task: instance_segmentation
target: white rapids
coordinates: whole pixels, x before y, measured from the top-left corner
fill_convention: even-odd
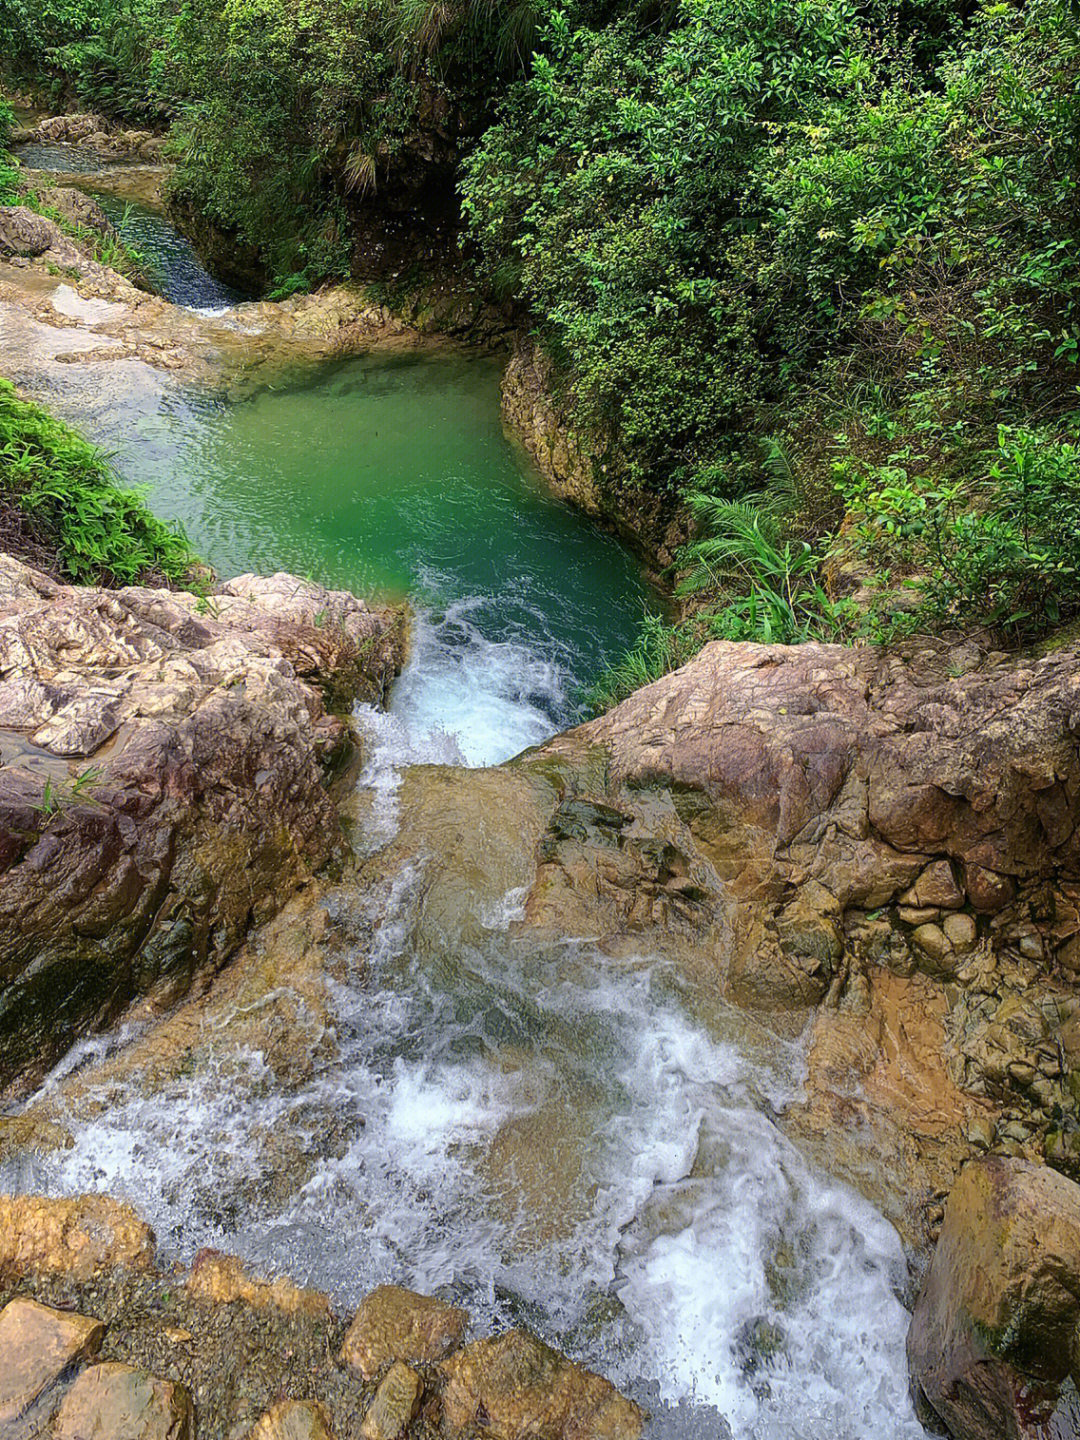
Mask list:
[[[757,1030],[744,1015],[696,1005],[673,974],[646,955],[615,970],[584,941],[537,952],[514,941],[517,893],[478,914],[480,943],[422,959],[414,943],[423,865],[389,880],[372,918],[372,939],[346,979],[330,982],[333,1056],[291,1089],[277,1082],[259,1051],[222,1048],[212,1064],[148,1097],[132,1086],[111,1089],[109,1105],[69,1117],[75,1147],[8,1168],[0,1183],[61,1194],[97,1190],[128,1198],[148,1217],[166,1251],[187,1258],[203,1244],[220,1244],[263,1268],[328,1290],[346,1307],[377,1283],[389,1280],[464,1300],[482,1327],[524,1323],[614,1380],[649,1409],[654,1440],[916,1440],[924,1434],[910,1410],[904,1353],[906,1265],[897,1234],[865,1200],[814,1173],[773,1121],[803,1081],[803,1050]],[[565,697],[566,678],[536,655],[486,642],[465,606],[421,621],[410,664],[387,715],[361,714],[370,736],[364,784],[375,792],[375,843],[394,835],[397,778],[410,763],[491,764],[545,738]],[[70,1055],[48,1086],[102,1052],[97,1039]]]

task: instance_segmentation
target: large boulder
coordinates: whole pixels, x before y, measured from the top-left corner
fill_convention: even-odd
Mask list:
[[[75,1198],[52,1198],[26,1195],[0,1196],[0,1281],[30,1273],[65,1275],[84,1282],[119,1266],[143,1272],[153,1265],[156,1247],[153,1232],[130,1207],[104,1195],[88,1195]]]
[[[722,876],[744,894],[783,896],[786,887],[816,879],[845,906],[877,907],[902,897],[927,905],[988,907],[993,875],[1015,881],[1061,868],[1080,876],[1080,831],[1075,824],[1080,793],[1080,664],[1072,647],[1035,659],[978,667],[963,676],[925,675],[894,651],[824,645],[764,646],[718,642],[711,643],[685,668],[637,692],[614,711],[552,743],[554,749],[601,744],[611,756],[612,778],[630,787],[671,787],[688,824]]]
[[[1058,1414],[1053,1431],[1046,1428],[1059,1404],[1061,1387],[1068,1376],[1080,1381],[1080,1186],[1049,1168],[1017,1160],[993,1158],[966,1166],[948,1202],[944,1224],[909,1330],[908,1357],[916,1405],[925,1423],[945,1427],[954,1440],[1038,1440],[1049,1433],[1062,1440],[1080,1433],[1073,1420]]]
[[[348,729],[326,700],[380,699],[401,660],[401,627],[395,614],[370,610],[361,600],[288,576],[238,578],[207,597],[137,588],[114,591],[60,585],[17,561],[0,555],[0,1085],[51,1063],[86,1025],[106,1022],[136,995],[152,991],[163,1003],[179,998],[200,968],[221,966],[253,921],[269,917],[343,843],[336,808],[326,788],[327,767],[347,745]]]
[[[43,254],[50,249],[61,234],[55,222],[39,215],[25,206],[0,206],[0,256],[35,257]]]
[[[52,1429],[53,1440],[144,1440],[190,1440],[193,1433],[193,1416],[190,1398],[182,1385],[155,1377],[144,1370],[119,1363],[105,1363],[92,1366],[82,1372],[65,1395]]]
[[[658,953],[711,978],[724,997],[794,1032],[816,1007],[806,1104],[790,1106],[783,1123],[836,1173],[874,1197],[921,1257],[928,1253],[959,1166],[982,1150],[1051,1162],[1080,1179],[1080,802],[1080,648],[1073,642],[1045,654],[1006,656],[920,640],[905,648],[711,643],[687,666],[640,690],[606,715],[557,737],[518,764],[557,783],[562,803],[605,805],[621,816],[618,826],[595,827],[585,841],[544,840],[526,917],[552,934],[596,934],[605,950]],[[653,879],[637,863],[662,840],[671,859]],[[687,938],[680,957],[672,943],[681,929]]]
[[[40,1402],[44,1402],[71,1368],[82,1360],[98,1353],[106,1328],[99,1320],[53,1309],[28,1299],[11,1300],[0,1313],[0,1433],[14,1433],[16,1425],[25,1425],[29,1433],[36,1433],[32,1419]]]

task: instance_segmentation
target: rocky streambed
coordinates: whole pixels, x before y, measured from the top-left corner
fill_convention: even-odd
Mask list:
[[[69,588],[7,557],[0,568],[0,1062],[8,1103],[0,1127],[1,1270],[0,1374],[47,1352],[63,1361],[0,1394],[0,1420],[26,1433],[110,1433],[138,1405],[143,1434],[366,1435],[624,1436],[698,1437],[918,1436],[921,1421],[960,1440],[1078,1434],[1074,1386],[1080,1301],[1080,1064],[1077,647],[1006,657],[976,643],[862,649],[711,644],[696,660],[592,723],[565,728],[566,700],[539,653],[479,634],[460,605],[415,620],[410,654],[401,613],[292,576],[241,576],[201,595]],[[37,216],[0,214],[0,366],[57,392],[161,385],[170,372],[243,395],[297,360],[419,339],[348,291],[202,317],[126,286]],[[463,765],[470,727],[494,713],[475,658],[500,672],[499,727]],[[346,1340],[347,1317],[384,1304],[382,1349]],[[457,734],[432,723],[431,696],[452,674]]]

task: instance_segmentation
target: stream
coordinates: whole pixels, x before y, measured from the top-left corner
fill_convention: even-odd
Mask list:
[[[514,940],[520,893],[468,900],[470,940],[438,948],[424,929],[424,860],[388,874],[382,894],[335,901],[368,909],[368,939],[327,984],[331,1021],[310,1043],[332,1042],[309,1077],[288,1086],[276,1079],[261,1051],[221,1042],[210,1062],[148,1094],[132,1082],[63,1102],[74,1148],[9,1163],[0,1186],[62,1194],[99,1190],[131,1200],[153,1225],[164,1253],[188,1259],[204,1244],[220,1244],[262,1269],[328,1290],[344,1308],[384,1280],[461,1300],[483,1328],[523,1323],[613,1380],[647,1407],[652,1440],[918,1440],[904,1360],[906,1265],[898,1235],[865,1200],[811,1170],[774,1119],[801,1091],[804,1051],[693,988],[648,954],[615,968],[581,936],[544,948]],[[633,561],[615,541],[551,498],[500,426],[495,362],[458,356],[348,360],[232,405],[178,390],[151,407],[139,392],[98,411],[88,429],[159,513],[183,523],[195,547],[221,571],[287,569],[363,593],[407,596],[416,611],[412,653],[385,715],[360,709],[369,749],[361,785],[388,799],[376,844],[394,837],[394,787],[409,764],[494,765],[577,720],[582,687],[627,644],[651,598]],[[46,1081],[43,1094],[139,1038],[135,1029],[81,1043]],[[168,236],[139,240],[173,276]],[[149,210],[139,223],[172,229]],[[184,304],[211,303],[197,286]]]

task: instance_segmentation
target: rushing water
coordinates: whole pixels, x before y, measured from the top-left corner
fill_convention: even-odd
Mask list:
[[[334,1056],[294,1089],[277,1083],[260,1050],[217,1043],[210,1060],[147,1099],[137,1085],[108,1087],[108,1104],[70,1115],[76,1145],[5,1178],[27,1188],[73,1193],[98,1189],[130,1198],[147,1214],[166,1250],[188,1258],[200,1244],[222,1245],[262,1268],[324,1287],[348,1306],[377,1282],[395,1281],[464,1301],[482,1327],[525,1323],[618,1382],[650,1409],[655,1440],[733,1436],[740,1440],[913,1440],[921,1434],[908,1407],[903,1351],[906,1316],[894,1293],[905,1269],[896,1235],[865,1201],[814,1176],[769,1117],[799,1086],[800,1051],[754,1031],[744,1016],[702,1006],[666,970],[645,960],[616,971],[587,945],[525,949],[512,938],[515,894],[482,912],[481,940],[436,954],[417,942],[424,871],[405,870],[370,903],[380,918],[372,942],[356,953],[346,979],[330,984]],[[91,1042],[61,1067],[68,1072],[98,1048]],[[329,1036],[315,1030],[304,1039],[317,1053]]]
[[[97,197],[99,203],[127,246],[138,255],[156,289],[171,302],[209,314],[221,313],[248,297],[207,272],[190,241],[160,212],[144,204],[101,193]]]
[[[916,1440],[904,1365],[903,1255],[896,1234],[865,1201],[813,1174],[773,1121],[800,1087],[803,1053],[691,990],[647,955],[615,969],[584,940],[541,949],[515,938],[516,894],[472,906],[471,940],[434,945],[423,934],[424,861],[395,874],[376,897],[339,896],[342,913],[367,907],[343,975],[326,981],[326,1019],[307,1020],[314,1069],[293,1085],[277,1079],[262,1049],[208,1038],[208,1057],[152,1095],[126,1081],[99,1104],[91,1086],[68,1113],[75,1146],[11,1166],[0,1182],[59,1193],[101,1190],[133,1199],[173,1255],[218,1242],[263,1268],[329,1289],[345,1306],[384,1279],[460,1298],[484,1326],[524,1322],[610,1376],[649,1407],[656,1440]],[[628,640],[647,597],[632,563],[615,543],[547,496],[500,431],[494,368],[487,361],[429,358],[349,362],[232,407],[177,391],[150,407],[138,397],[95,414],[90,429],[114,450],[120,473],[148,486],[153,507],[184,524],[195,546],[222,570],[286,568],[362,591],[408,594],[417,610],[413,653],[387,716],[360,714],[371,735],[364,784],[376,792],[371,843],[392,839],[399,774],[410,763],[493,763],[574,718],[576,688]],[[133,1038],[123,1035],[78,1046],[45,1088],[56,1095],[65,1076]]]
[[[95,197],[127,246],[140,257],[155,288],[169,301],[207,313],[219,313],[247,297],[207,272],[190,242],[159,209],[102,191]],[[18,148],[19,159],[25,167],[50,172],[85,176],[87,188],[93,189],[93,176],[117,170],[119,163],[75,145],[55,142],[28,142]]]

